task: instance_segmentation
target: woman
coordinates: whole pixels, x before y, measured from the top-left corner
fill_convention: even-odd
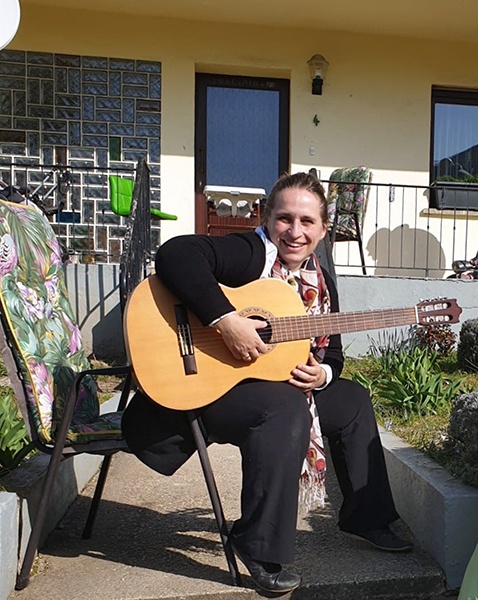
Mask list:
[[[242,455],[243,483],[241,498],[241,518],[234,523],[231,533],[234,548],[259,588],[271,592],[287,592],[299,586],[300,576],[281,567],[293,561],[300,477],[313,484],[308,488],[320,498],[321,475],[319,459],[308,473],[303,471],[304,459],[315,439],[315,450],[320,453],[320,438],[313,412],[316,407],[323,433],[328,437],[332,459],[344,498],[339,517],[339,527],[347,534],[364,540],[383,550],[398,551],[408,550],[411,546],[394,535],[387,526],[398,517],[393,504],[380,441],[370,399],[365,389],[353,382],[339,378],[344,361],[339,334],[313,339],[307,364],[291,365],[291,378],[286,382],[245,380],[200,411],[208,442],[231,443],[239,447]],[[336,288],[329,275],[319,267],[314,251],[327,232],[327,206],[323,188],[314,176],[304,173],[283,176],[277,181],[266,204],[263,225],[254,232],[217,237],[201,236],[182,236],[166,242],[157,252],[156,272],[166,286],[207,326],[216,327],[234,357],[248,362],[260,359],[267,349],[258,332],[266,323],[239,316],[217,283],[237,287],[263,277],[280,278],[295,286],[310,314],[339,310]],[[182,413],[163,408],[138,393],[125,412],[122,429],[131,449],[142,461],[163,474],[172,474],[195,450],[188,424]]]

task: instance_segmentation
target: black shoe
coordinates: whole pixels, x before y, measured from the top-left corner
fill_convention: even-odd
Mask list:
[[[234,546],[234,551],[238,557],[248,570],[254,582],[262,591],[282,594],[296,589],[301,584],[301,578],[299,575],[283,570],[280,564],[256,561],[250,558]]]
[[[391,552],[406,552],[412,550],[413,544],[400,538],[387,527],[384,527],[379,529],[360,532],[356,531],[349,531],[342,529],[340,530],[348,537],[366,542],[381,550]]]

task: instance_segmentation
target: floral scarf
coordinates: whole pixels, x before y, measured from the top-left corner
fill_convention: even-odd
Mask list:
[[[302,470],[299,487],[299,512],[303,514],[316,507],[323,507],[325,500],[325,478],[326,468],[324,447],[317,410],[312,392],[308,392],[307,399],[312,420],[309,446]],[[313,315],[330,313],[330,297],[320,265],[316,256],[312,254],[303,263],[299,272],[293,273],[284,265],[277,255],[270,274],[271,277],[281,279],[293,286],[301,297],[306,310],[306,314]],[[328,335],[311,339],[311,351],[318,362],[322,361],[329,342]]]

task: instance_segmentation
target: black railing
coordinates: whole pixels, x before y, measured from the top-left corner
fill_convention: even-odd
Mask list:
[[[138,164],[134,189],[131,211],[127,223],[127,228],[124,240],[123,251],[120,260],[120,304],[123,311],[128,298],[134,289],[149,273],[151,262],[151,247],[150,176],[149,167],[143,158]]]

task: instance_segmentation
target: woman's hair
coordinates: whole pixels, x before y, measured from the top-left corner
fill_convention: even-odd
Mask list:
[[[284,173],[279,178],[274,185],[265,204],[262,214],[262,221],[265,222],[267,220],[275,206],[276,198],[279,192],[291,188],[296,188],[305,190],[315,195],[320,203],[320,215],[325,224],[328,220],[327,202],[324,188],[316,176],[310,173],[299,172],[292,174]]]

